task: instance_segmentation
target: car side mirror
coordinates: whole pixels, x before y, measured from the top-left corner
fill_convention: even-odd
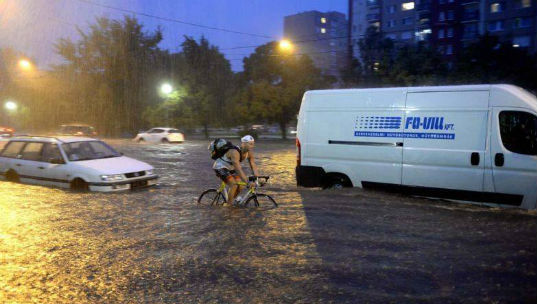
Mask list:
[[[60,158],[50,158],[49,161],[50,163],[55,164],[65,164],[64,160]]]

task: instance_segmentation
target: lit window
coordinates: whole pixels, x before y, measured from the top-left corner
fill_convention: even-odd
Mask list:
[[[519,9],[531,7],[531,0],[517,0],[515,3],[515,8]]]
[[[321,18],[321,23],[325,24],[326,22],[326,18],[324,17]]]
[[[321,32],[322,34],[326,33],[326,28],[321,28]]]
[[[492,3],[490,6],[490,11],[491,13],[495,13],[502,12],[503,11],[503,7],[501,3]]]
[[[405,2],[407,3],[402,3],[402,10],[405,11],[414,9],[415,6],[414,2]]]

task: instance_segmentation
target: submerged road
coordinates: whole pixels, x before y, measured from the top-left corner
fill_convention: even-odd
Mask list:
[[[218,181],[212,171],[206,141],[192,141],[179,145],[153,145],[113,140],[108,142],[126,155],[151,163],[161,177],[159,186],[139,191],[122,193],[76,193],[65,190],[0,181],[0,303],[301,303],[510,302],[535,302],[537,298],[537,213],[532,212],[481,207],[358,189],[346,189],[339,191],[296,188],[294,177],[295,152],[293,142],[259,142],[256,148],[262,173],[272,175],[271,184],[264,189],[280,203],[277,209],[263,212],[225,207],[210,208],[198,206],[194,200],[205,188],[218,186]]]

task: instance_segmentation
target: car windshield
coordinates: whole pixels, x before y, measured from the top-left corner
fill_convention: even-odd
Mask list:
[[[169,130],[169,133],[180,133],[180,131],[176,129],[173,129]]]
[[[100,159],[118,157],[122,155],[103,142],[99,141],[80,141],[82,142],[77,142],[62,144],[62,146],[66,154],[69,161],[78,161]]]

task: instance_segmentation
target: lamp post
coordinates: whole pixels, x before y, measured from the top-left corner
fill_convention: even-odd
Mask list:
[[[11,127],[10,116],[11,113],[17,110],[18,106],[17,105],[14,101],[9,100],[5,102],[4,107],[7,113],[6,114],[7,125]]]

